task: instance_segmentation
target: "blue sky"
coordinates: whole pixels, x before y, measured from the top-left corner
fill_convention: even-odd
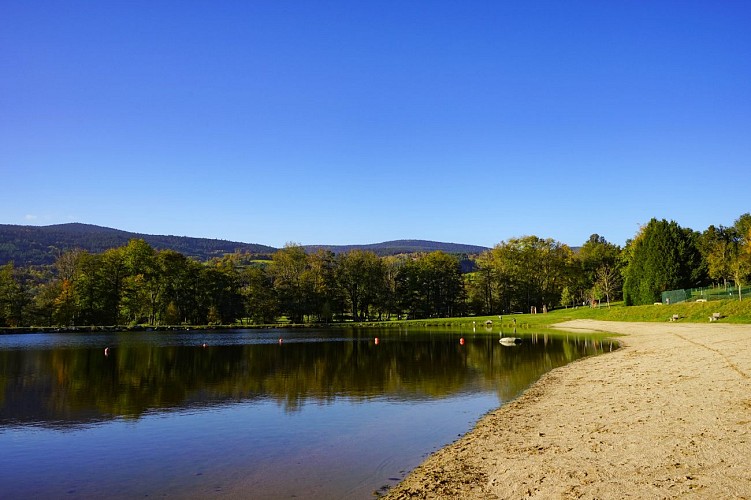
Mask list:
[[[569,2],[503,1],[131,1],[123,2],[7,0],[0,7],[0,223],[46,225],[76,221],[144,233],[217,238],[279,246],[289,241],[305,244],[352,244],[409,238],[491,245],[512,237],[532,234],[579,246],[594,232],[621,245],[653,216],[701,231],[711,224],[728,225],[751,208],[751,8],[748,2],[573,1]]]

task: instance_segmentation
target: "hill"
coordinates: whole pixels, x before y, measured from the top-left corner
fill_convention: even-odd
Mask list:
[[[319,249],[323,249],[331,251],[336,254],[343,253],[356,249],[371,251],[380,256],[392,255],[410,253],[441,251],[454,254],[478,254],[486,250],[486,247],[474,245],[451,243],[446,243],[422,240],[395,240],[374,244],[352,245],[308,245],[304,247],[307,252],[313,252]]]
[[[77,248],[93,253],[100,253],[108,249],[125,245],[132,238],[142,239],[157,250],[170,249],[200,260],[204,260],[239,251],[254,254],[269,254],[275,252],[276,248],[264,245],[221,240],[180,236],[151,235],[124,231],[116,229],[80,223],[71,223],[46,226],[0,225],[0,266],[12,261],[18,266],[51,264],[64,251]],[[304,247],[309,253],[323,248],[339,254],[355,249],[369,250],[381,256],[405,253],[428,252],[439,250],[449,253],[460,254],[477,254],[487,249],[481,246],[420,240],[398,240],[380,243],[360,245],[309,245]]]
[[[17,266],[49,264],[54,262],[58,254],[67,250],[78,248],[94,253],[100,253],[108,249],[125,245],[131,239],[137,238],[145,241],[155,249],[172,249],[187,256],[203,260],[237,251],[253,253],[273,253],[276,249],[269,246],[212,239],[177,236],[150,235],[130,232],[98,226],[78,223],[43,226],[0,225],[0,265],[13,261]]]

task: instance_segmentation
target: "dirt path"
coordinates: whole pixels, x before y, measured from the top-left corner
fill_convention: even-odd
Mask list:
[[[606,355],[581,360],[548,373],[520,398],[485,416],[471,433],[431,456],[388,494],[388,498],[656,498],[690,497],[722,499],[751,497],[751,325],[622,323],[579,320],[558,325],[571,331],[596,330],[626,334],[620,338],[624,348]]]

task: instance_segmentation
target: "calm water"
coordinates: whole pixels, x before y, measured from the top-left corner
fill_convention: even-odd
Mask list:
[[[521,345],[510,347],[499,344],[499,332],[474,334],[470,331],[309,330],[254,330],[227,332],[0,335],[0,498],[58,497],[237,496],[260,498],[372,498],[373,492],[393,485],[432,452],[467,432],[482,414],[513,398],[547,371],[583,356],[610,350],[615,346],[572,337],[568,340],[528,334]]]

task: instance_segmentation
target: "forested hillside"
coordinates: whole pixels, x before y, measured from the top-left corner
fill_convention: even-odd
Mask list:
[[[236,252],[244,252],[258,254],[273,253],[276,249],[269,246],[211,239],[176,236],[150,235],[135,233],[99,226],[76,223],[41,226],[0,225],[0,265],[13,261],[16,266],[52,264],[63,251],[79,249],[92,253],[100,253],[106,250],[126,245],[130,239],[141,239],[157,250],[175,250],[186,256],[204,261],[210,258]]]
[[[422,240],[396,240],[376,244],[354,245],[310,245],[304,246],[305,250],[312,253],[320,249],[333,252],[335,254],[346,253],[352,250],[363,250],[370,251],[379,256],[397,255],[401,254],[440,251],[453,254],[479,254],[489,249],[481,246],[474,245],[451,243],[446,243]]]
[[[186,256],[203,261],[231,253],[272,254],[278,249],[269,246],[222,240],[177,236],[149,235],[92,225],[76,223],[41,226],[0,225],[0,266],[12,261],[17,266],[52,264],[63,251],[79,249],[92,253],[98,253],[125,245],[132,239],[141,239],[157,250],[174,250]],[[357,249],[370,251],[379,256],[438,251],[454,254],[478,254],[488,249],[481,246],[418,240],[399,240],[373,244],[337,246],[311,245],[302,247],[308,252],[313,253],[322,248],[335,254],[344,253]]]

